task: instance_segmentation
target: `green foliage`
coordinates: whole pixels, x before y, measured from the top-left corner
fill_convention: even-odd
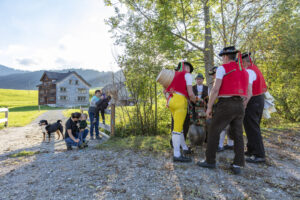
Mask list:
[[[273,14],[269,22],[265,25],[264,30],[257,38],[258,42],[256,43],[258,51],[256,55],[258,65],[262,70],[265,76],[270,93],[276,98],[276,107],[278,111],[278,116],[291,121],[296,122],[300,122],[300,68],[299,70],[300,62],[300,22],[299,13],[295,11],[300,9],[300,5],[299,1],[289,0],[287,1],[281,1],[277,9]]]
[[[299,107],[300,86],[299,67],[299,39],[299,2],[295,0],[272,0],[250,1],[243,0],[239,1],[230,0],[212,1],[190,1],[186,0],[172,1],[140,0],[142,1],[120,0],[113,5],[111,1],[105,0],[107,6],[114,6],[116,14],[107,21],[116,40],[116,44],[125,48],[124,54],[118,56],[118,63],[126,77],[126,85],[135,103],[133,107],[121,107],[118,117],[122,119],[116,128],[119,136],[138,135],[150,135],[165,134],[169,132],[170,112],[164,107],[165,101],[161,94],[163,89],[155,83],[155,79],[162,67],[174,69],[180,59],[185,58],[195,66],[195,73],[204,71],[205,64],[206,80],[211,83],[210,78],[207,74],[207,69],[215,63],[222,64],[216,55],[223,46],[235,45],[242,51],[251,51],[255,61],[265,77],[271,94],[275,97],[279,117],[281,122],[292,121],[299,121],[300,112]],[[126,13],[121,12],[120,6],[126,6]],[[272,124],[272,120],[264,120],[265,125]]]

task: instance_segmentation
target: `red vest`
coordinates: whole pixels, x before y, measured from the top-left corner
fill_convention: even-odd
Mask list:
[[[239,65],[235,62],[231,62],[223,65],[226,74],[225,74],[223,78],[221,87],[220,88],[218,97],[219,96],[247,96],[247,92],[249,81],[249,76],[246,70],[243,67],[240,71]]]
[[[256,75],[256,79],[253,83],[252,90],[253,96],[257,96],[262,94],[266,92],[267,91],[267,87],[263,76],[261,72],[258,68],[258,67],[253,64],[251,64],[253,65],[249,67],[246,69],[250,69],[254,71]]]
[[[166,90],[166,92],[178,92],[182,94],[188,98],[189,98],[187,90],[186,82],[185,77],[186,71],[178,72],[176,70],[174,78],[170,85],[169,86]]]

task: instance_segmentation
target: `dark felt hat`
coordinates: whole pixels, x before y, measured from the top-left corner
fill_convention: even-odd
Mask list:
[[[194,69],[191,63],[187,62],[188,61],[183,61],[184,66],[185,65],[188,65],[190,68],[190,73],[192,73]],[[178,71],[181,67],[182,62],[179,62],[177,68],[175,68],[175,71]]]
[[[246,52],[242,54],[242,59],[246,58],[252,55],[251,54],[250,52]]]
[[[217,70],[217,66],[215,66],[211,69],[210,69],[208,73],[210,74],[208,75],[214,75],[215,74]]]
[[[235,46],[229,46],[231,47],[227,47],[223,48],[219,54],[219,56],[230,54],[234,54],[238,53],[238,50],[235,49]]]
[[[204,77],[202,73],[198,73],[198,76],[197,74],[196,79],[201,78],[199,79],[204,79]]]

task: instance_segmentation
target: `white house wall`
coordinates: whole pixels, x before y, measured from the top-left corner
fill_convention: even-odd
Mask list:
[[[67,77],[63,80],[56,84],[56,106],[61,107],[67,107],[84,105],[88,105],[89,103],[89,87],[75,75],[71,73],[71,75]],[[79,93],[78,89],[81,88],[86,90],[85,94]],[[85,101],[80,101],[78,100],[78,96],[82,97],[84,96],[85,97]],[[60,96],[66,96],[67,100],[62,100]],[[66,90],[65,92],[62,92],[61,89],[62,87],[67,89]],[[70,85],[69,81],[71,80],[73,81]],[[78,81],[78,85],[75,85],[76,81]]]

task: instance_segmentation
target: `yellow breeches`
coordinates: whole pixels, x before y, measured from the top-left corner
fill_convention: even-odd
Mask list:
[[[180,133],[183,129],[183,125],[186,117],[187,111],[187,104],[188,104],[187,100],[185,96],[174,93],[172,98],[170,99],[169,104],[169,108],[172,114],[174,121],[174,127],[173,131],[175,132],[179,132]]]

